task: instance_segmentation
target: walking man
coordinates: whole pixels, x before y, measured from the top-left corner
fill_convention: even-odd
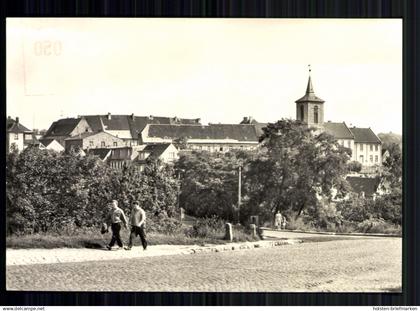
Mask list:
[[[138,235],[140,235],[140,237],[144,251],[147,247],[147,242],[145,236],[144,225],[145,227],[146,214],[144,210],[139,206],[138,202],[133,202],[130,219],[131,231],[131,232],[128,245],[125,249],[127,250],[131,250],[133,243],[134,238]]]
[[[121,225],[122,223],[126,229],[127,227],[127,221],[124,213],[122,209],[118,207],[118,203],[117,200],[113,200],[111,204],[112,204],[111,210],[109,214],[109,222],[111,223],[112,237],[111,241],[107,248],[109,251],[114,245],[116,241],[118,245],[121,249],[123,246],[120,235]]]

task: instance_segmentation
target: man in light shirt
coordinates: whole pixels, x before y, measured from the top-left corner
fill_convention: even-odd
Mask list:
[[[112,238],[110,244],[106,247],[109,251],[114,245],[116,241],[118,245],[121,249],[123,246],[120,235],[121,225],[122,223],[126,229],[127,227],[127,221],[124,213],[122,209],[118,207],[118,203],[117,200],[113,200],[111,204],[112,205],[111,210],[108,216],[108,221],[111,225],[112,233]]]
[[[130,237],[129,239],[128,246],[124,249],[129,250],[131,250],[133,243],[134,238],[138,235],[140,235],[140,237],[144,251],[147,247],[147,242],[145,236],[144,225],[145,227],[146,214],[144,210],[139,206],[138,202],[133,202],[130,219],[131,231]]]

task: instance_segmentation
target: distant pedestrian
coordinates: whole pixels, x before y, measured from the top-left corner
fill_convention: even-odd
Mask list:
[[[113,200],[111,204],[111,210],[108,216],[108,221],[111,225],[112,234],[112,238],[109,245],[107,247],[108,250],[111,250],[115,243],[116,242],[121,249],[123,245],[120,234],[121,226],[122,223],[126,229],[127,227],[127,221],[124,213],[122,209],[118,207],[118,203],[117,200]]]
[[[125,249],[127,250],[131,250],[135,237],[139,235],[142,243],[143,249],[146,250],[147,248],[147,243],[145,235],[145,229],[144,231],[145,226],[146,214],[144,210],[139,206],[138,202],[133,202],[130,218],[131,231],[129,240],[128,245]]]
[[[284,229],[286,229],[287,221],[287,220],[285,216],[282,217],[281,227],[282,231]]]
[[[278,211],[275,215],[274,225],[276,229],[280,230],[281,229],[282,219],[282,214],[279,212]]]

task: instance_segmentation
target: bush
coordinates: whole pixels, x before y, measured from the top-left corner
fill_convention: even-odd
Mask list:
[[[192,227],[186,230],[186,235],[190,237],[197,238],[218,238],[222,239],[225,234],[225,222],[217,217],[213,216],[214,217],[200,219],[195,222]]]
[[[360,172],[362,168],[362,164],[356,161],[352,161],[347,164],[347,166],[349,171],[358,173]]]
[[[360,232],[369,233],[395,234],[401,234],[401,226],[391,224],[382,219],[375,218],[371,218],[364,221],[358,224],[357,226]]]
[[[19,154],[14,152],[7,155],[6,164],[6,194],[7,234],[30,234],[46,232],[52,232],[74,231],[74,227],[81,228],[92,228],[102,223],[109,211],[107,204],[112,199],[117,199],[121,207],[128,216],[131,207],[130,203],[134,200],[138,200],[149,214],[159,214],[164,212],[171,217],[176,209],[177,191],[177,181],[174,177],[174,171],[166,167],[161,170],[159,163],[151,162],[146,165],[145,171],[141,172],[133,166],[128,167],[121,171],[112,169],[96,157],[92,156],[81,157],[74,152],[61,153],[33,148],[28,148]],[[176,224],[169,224],[165,219],[163,227],[155,230],[175,230]]]
[[[168,217],[163,214],[160,214],[157,216],[148,217],[146,221],[146,230],[149,232],[157,233],[170,234],[174,234],[180,232],[182,227],[182,223],[178,220],[173,218]]]

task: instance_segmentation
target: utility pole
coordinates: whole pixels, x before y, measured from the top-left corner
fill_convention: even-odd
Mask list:
[[[241,171],[242,167],[240,166],[239,167],[238,185],[238,206],[237,210],[238,216],[237,214],[238,220],[238,225],[240,222],[240,214],[241,198]]]

